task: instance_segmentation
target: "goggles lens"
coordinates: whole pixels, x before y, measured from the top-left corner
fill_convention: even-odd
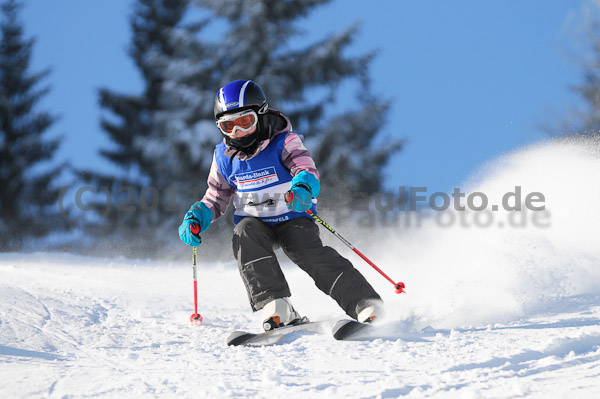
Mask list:
[[[220,130],[225,134],[229,136],[234,134],[236,130],[240,130],[244,132],[248,131],[254,127],[257,123],[258,119],[256,113],[252,110],[251,110],[229,115],[225,115],[221,117],[217,120],[217,125]]]

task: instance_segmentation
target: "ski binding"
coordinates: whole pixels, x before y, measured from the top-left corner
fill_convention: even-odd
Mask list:
[[[254,333],[242,331],[235,331],[229,335],[226,341],[228,346],[263,346],[274,345],[280,343],[288,337],[292,333],[299,331],[309,331],[318,332],[321,328],[322,322],[311,322],[307,320],[307,321],[297,324],[280,327],[269,331],[258,333]]]

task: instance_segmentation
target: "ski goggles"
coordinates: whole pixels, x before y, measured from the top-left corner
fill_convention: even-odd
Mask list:
[[[247,132],[257,125],[258,119],[256,112],[253,110],[247,110],[233,114],[227,114],[220,117],[216,122],[217,126],[222,133],[228,136],[233,136],[238,130],[242,132]]]

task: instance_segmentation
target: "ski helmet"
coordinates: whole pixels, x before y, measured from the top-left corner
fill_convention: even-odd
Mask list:
[[[263,91],[260,86],[251,80],[235,80],[222,87],[217,93],[214,104],[214,116],[216,121],[223,114],[231,111],[238,112],[247,109],[253,109],[259,115],[265,114],[268,109],[267,99]]]
[[[222,133],[227,145],[245,153],[250,154],[254,153],[261,140],[266,139],[268,135],[267,120],[268,103],[265,94],[258,84],[250,80],[235,80],[220,88],[216,96],[214,104],[214,115],[216,123],[223,114],[230,113],[235,113],[250,109],[257,113],[258,123],[256,132],[250,135],[234,139]]]

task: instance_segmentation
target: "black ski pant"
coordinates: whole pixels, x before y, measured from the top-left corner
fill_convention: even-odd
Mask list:
[[[372,300],[380,300],[379,296],[358,270],[346,259],[337,253],[333,248],[324,246],[319,236],[319,227],[312,219],[300,217],[272,226],[268,225],[256,218],[246,217],[235,226],[233,238],[233,251],[238,263],[239,270],[247,291],[251,307],[255,311],[260,309],[272,300],[291,296],[290,290],[273,250],[280,247],[293,262],[310,275],[319,289],[333,298],[350,317],[357,318],[357,305],[363,301]]]

